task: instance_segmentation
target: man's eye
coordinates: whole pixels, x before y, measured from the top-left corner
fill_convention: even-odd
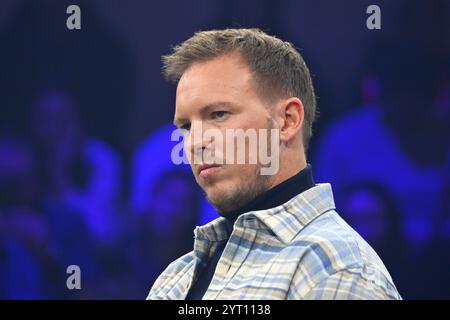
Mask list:
[[[189,123],[187,123],[183,125],[180,127],[180,129],[189,131],[191,127],[191,124]]]
[[[228,114],[228,112],[226,111],[216,111],[212,113],[213,118],[219,120],[221,120],[225,118]]]

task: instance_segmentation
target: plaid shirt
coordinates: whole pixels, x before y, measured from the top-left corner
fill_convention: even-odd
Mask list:
[[[203,299],[228,299],[232,300],[249,299],[253,300],[264,299],[401,299],[388,272],[380,259],[374,251],[336,212],[330,184],[315,184],[317,185],[298,195],[282,205],[267,210],[253,211],[242,214],[232,226],[222,217],[195,229],[194,250],[171,263],[156,281],[151,289],[147,299],[184,299],[201,269],[212,256],[221,242],[229,240],[216,267],[214,276]]]

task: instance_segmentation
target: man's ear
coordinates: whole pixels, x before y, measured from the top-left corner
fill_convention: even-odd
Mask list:
[[[301,100],[295,97],[291,97],[291,98],[281,101],[278,107],[278,112],[277,116],[280,126],[280,141],[287,143],[291,141],[294,137],[298,135],[299,131],[301,131],[304,119],[304,107]]]

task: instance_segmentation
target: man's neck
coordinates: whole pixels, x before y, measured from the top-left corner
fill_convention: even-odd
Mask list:
[[[272,180],[268,189],[269,190],[273,188],[287,180],[292,177],[296,175],[300,172],[305,169],[307,165],[306,160],[303,160],[300,165],[296,165],[292,167],[287,168],[278,174],[274,176]]]

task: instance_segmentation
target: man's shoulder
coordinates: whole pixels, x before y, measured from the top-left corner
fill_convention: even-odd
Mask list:
[[[291,245],[307,245],[313,251],[323,251],[328,256],[338,256],[337,259],[348,264],[361,264],[382,263],[379,257],[370,245],[340,216],[336,210],[329,210],[316,218],[303,228],[294,238]]]
[[[187,265],[191,264],[194,259],[194,252],[193,250],[176,259],[169,264],[163,273],[167,271],[175,272],[179,272],[181,270]]]
[[[187,253],[171,262],[162,273],[159,278],[167,277],[171,277],[175,274],[178,274],[184,270],[194,262],[195,258],[194,251],[191,251]]]
[[[371,275],[378,278],[377,282],[385,282],[392,283],[392,280],[382,261],[377,254],[367,242],[341,218],[334,209],[322,214],[312,221],[296,235],[290,245],[303,248],[302,263],[301,262],[303,275],[315,280],[313,282],[319,282],[327,277],[337,273],[350,270],[359,273],[363,276]]]
[[[191,251],[178,258],[169,264],[156,280],[151,288],[147,299],[160,299],[166,296],[167,292],[161,292],[165,290],[168,291],[168,288],[174,287],[181,284],[180,280],[185,277],[190,270],[192,270],[195,259],[194,251]]]

